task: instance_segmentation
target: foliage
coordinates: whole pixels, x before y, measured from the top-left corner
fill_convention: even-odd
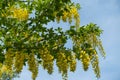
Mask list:
[[[95,73],[97,78],[101,77],[100,76],[100,73],[98,57],[98,51],[104,57],[105,57],[105,53],[100,39],[100,35],[103,31],[95,24],[91,23],[85,26],[80,26],[80,16],[78,12],[80,8],[80,4],[75,4],[70,0],[23,0],[25,1],[17,0],[1,0],[0,5],[0,58],[0,70],[1,68],[0,75],[1,79],[7,79],[7,78],[11,79],[16,76],[16,75],[21,73],[24,65],[25,67],[28,63],[29,69],[32,73],[32,79],[35,80],[37,76],[38,72],[38,68],[41,64],[43,67],[43,69],[47,70],[49,74],[53,74],[53,67],[54,61],[55,61],[60,73],[62,74],[64,80],[68,79],[67,78],[67,73],[69,69],[73,73],[76,69],[77,60],[82,62],[83,68],[85,71],[88,70],[89,65],[91,64]],[[48,28],[44,25],[47,24],[52,21],[55,22],[61,22],[61,21],[70,23],[75,22],[75,25],[70,26],[70,29],[62,31],[65,28],[59,27],[55,29],[52,27],[53,28]],[[72,48],[68,48],[64,45],[67,43],[67,40],[71,40],[73,45],[73,47]]]

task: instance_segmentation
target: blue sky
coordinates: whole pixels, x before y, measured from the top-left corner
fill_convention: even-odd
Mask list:
[[[100,58],[101,77],[99,80],[120,80],[120,75],[119,77],[120,71],[120,61],[119,63],[120,57],[120,36],[119,38],[120,32],[120,0],[72,0],[75,2],[79,2],[82,8],[79,12],[80,14],[81,21],[81,25],[85,25],[91,22],[95,23],[99,26],[104,30],[103,34],[101,36],[102,42],[103,40],[103,45],[105,49],[106,53],[106,59],[103,59],[100,55],[99,59]],[[82,66],[80,62],[78,62],[77,67],[77,68],[76,72],[72,73],[69,72],[68,77],[69,77],[68,80],[97,80],[91,67],[90,67],[88,71],[86,72],[83,71]],[[62,80],[61,74],[58,73],[58,69],[55,67],[54,73],[52,75],[48,75],[48,73],[41,68],[39,68],[39,73],[37,79],[38,80]],[[16,78],[13,80],[32,80],[31,78],[31,74],[27,69],[27,67],[24,67],[24,69],[20,76],[20,78]],[[51,26],[54,24],[50,24]],[[62,23],[61,25],[63,25]]]

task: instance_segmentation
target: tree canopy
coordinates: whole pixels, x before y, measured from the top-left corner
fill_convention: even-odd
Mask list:
[[[17,74],[20,74],[24,66],[28,65],[29,69],[32,73],[32,79],[35,80],[38,74],[38,68],[40,65],[51,75],[54,71],[53,66],[54,62],[58,68],[59,71],[62,75],[64,80],[67,80],[67,75],[68,71],[72,72],[76,71],[76,65],[78,61],[82,61],[83,68],[86,72],[88,69],[90,64],[91,64],[95,74],[98,79],[100,76],[99,62],[98,57],[98,53],[99,53],[104,57],[105,57],[105,53],[100,39],[100,35],[101,35],[103,30],[100,29],[100,27],[93,23],[88,24],[83,26],[80,26],[80,16],[79,12],[80,6],[79,4],[75,4],[72,0],[1,0],[0,5],[0,70],[1,68],[0,75],[0,79],[11,79],[17,76]],[[54,26],[50,26],[52,27],[50,28],[47,27],[49,22],[57,22],[58,24],[61,22],[69,23],[70,24],[74,22],[74,25],[71,25],[68,30],[64,30],[64,24],[60,27],[54,28]],[[70,41],[71,39],[72,48],[67,48],[69,47],[65,46],[69,39]]]

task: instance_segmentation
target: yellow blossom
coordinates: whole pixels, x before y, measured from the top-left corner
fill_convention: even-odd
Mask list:
[[[65,23],[68,15],[68,14],[65,10],[63,13],[62,19]]]
[[[75,14],[77,13],[77,9],[74,7],[72,7],[70,11],[70,13]]]
[[[2,74],[3,73],[7,71],[8,70],[6,66],[7,65],[3,65],[1,69]]]
[[[20,8],[17,8],[13,9],[13,16],[12,14],[13,18],[17,18],[19,20],[24,21],[22,20],[27,20],[28,18],[28,11],[25,7],[25,9]]]

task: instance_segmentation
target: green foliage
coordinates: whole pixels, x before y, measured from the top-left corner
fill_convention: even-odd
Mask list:
[[[5,74],[11,79],[21,72],[23,68],[27,63],[29,67],[29,69],[32,73],[32,79],[35,80],[37,76],[38,72],[38,68],[40,65],[50,74],[52,74],[54,70],[53,67],[54,61],[56,61],[56,66],[58,67],[59,71],[62,75],[64,80],[66,80],[68,71],[74,72],[76,69],[77,60],[82,62],[83,68],[86,72],[88,69],[90,64],[91,64],[95,73],[97,78],[101,77],[100,76],[100,73],[98,57],[98,51],[104,57],[105,57],[105,53],[100,39],[100,35],[103,31],[95,24],[91,23],[85,26],[80,26],[80,16],[78,13],[78,9],[80,9],[80,5],[72,3],[70,0],[33,0],[35,1],[27,0],[23,1],[19,0],[12,0],[11,2],[8,0],[1,0],[0,4],[0,8],[1,12],[0,13],[0,64],[3,66],[0,66],[1,72],[0,70],[0,74],[1,80],[4,76],[2,75]],[[54,29],[54,25],[52,28],[48,28],[44,25],[47,24],[52,21],[55,22],[60,22],[60,21],[72,23],[70,22],[75,21],[75,25],[71,26],[69,30],[63,31],[63,28],[61,27]],[[65,46],[67,42],[68,39],[72,40],[72,43],[70,43],[74,46],[70,49]]]

